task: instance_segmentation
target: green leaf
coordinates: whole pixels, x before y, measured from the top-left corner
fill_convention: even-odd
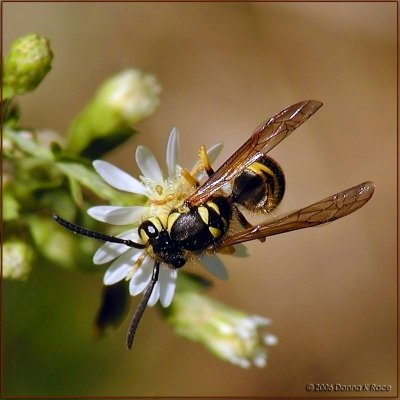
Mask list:
[[[5,190],[3,193],[3,217],[4,221],[8,221],[19,218],[19,212],[20,206],[16,199],[13,196],[9,191]]]
[[[68,177],[68,180],[71,194],[72,198],[76,205],[80,208],[83,206],[83,196],[82,191],[77,180],[71,177]]]
[[[94,253],[101,243],[95,240],[77,235],[57,224],[50,215],[46,216],[31,215],[26,219],[28,224],[30,232],[36,247],[36,251],[41,254],[55,266],[67,269],[74,270],[78,269],[90,272],[98,272],[102,270],[93,264],[92,259]],[[63,212],[59,214],[65,216]]]
[[[60,227],[53,221],[51,217],[46,218],[35,216],[31,216],[28,220],[30,231],[34,241],[38,249],[46,258],[67,269],[73,269],[77,267],[73,261],[76,250],[76,243],[74,235]]]
[[[180,293],[188,291],[191,292],[198,292],[208,288],[212,286],[212,282],[204,277],[185,271],[181,271],[183,272],[178,274],[177,285],[176,289],[177,293]]]
[[[56,162],[55,165],[70,179],[74,179],[81,185],[91,190],[95,194],[102,199],[108,200],[111,204],[118,205],[138,205],[142,204],[141,197],[133,194],[129,194],[118,191],[110,186],[101,179],[97,173],[78,163]]]
[[[84,157],[86,157],[92,160],[97,159],[107,153],[111,151],[122,144],[138,132],[129,127],[125,127],[125,129],[121,128],[121,130],[104,137],[100,137],[92,140],[83,150],[81,154]]]
[[[1,103],[2,108],[2,112],[4,127],[11,129],[15,128],[18,124],[20,117],[20,110],[18,105],[16,104],[11,100],[3,100],[2,105]]]
[[[27,154],[39,158],[48,160],[52,160],[53,158],[51,151],[43,146],[40,142],[36,140],[34,132],[24,131],[14,131],[10,129],[5,129],[5,136],[11,140],[18,148]]]
[[[40,195],[39,202],[40,209],[48,210],[48,214],[56,213],[63,216],[63,218],[70,220],[74,220],[77,215],[77,210],[75,205],[72,200],[70,195],[66,189],[67,188],[57,188],[54,190],[43,191]]]

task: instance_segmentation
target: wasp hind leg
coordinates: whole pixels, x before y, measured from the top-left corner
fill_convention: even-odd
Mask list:
[[[234,206],[235,211],[238,219],[239,224],[245,229],[253,227],[253,226],[246,218],[243,214],[238,208]],[[262,243],[266,241],[266,238],[259,238],[261,239],[257,239]]]

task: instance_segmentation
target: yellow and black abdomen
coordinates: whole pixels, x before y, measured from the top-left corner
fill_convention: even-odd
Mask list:
[[[231,198],[233,202],[239,204],[252,211],[257,212],[269,212],[276,208],[279,203],[282,199],[285,189],[285,180],[283,172],[278,163],[264,154],[260,159],[243,170],[235,179],[233,185]]]
[[[173,242],[180,248],[190,251],[201,251],[214,244],[227,232],[232,213],[230,201],[227,197],[217,196],[200,206],[191,208],[187,213],[181,213],[177,210],[173,210],[168,217],[168,232]]]

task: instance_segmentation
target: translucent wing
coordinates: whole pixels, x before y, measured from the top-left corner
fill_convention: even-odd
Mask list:
[[[309,206],[275,218],[267,222],[243,230],[225,238],[219,243],[219,247],[224,247],[256,239],[264,238],[270,236],[282,233],[314,226],[330,222],[350,214],[360,208],[367,203],[372,196],[375,188],[373,182],[366,182],[331,196]]]
[[[253,163],[264,154],[268,152],[311,116],[322,106],[322,102],[311,100],[307,100],[288,107],[273,117],[261,124],[247,141],[195,192],[186,199],[186,204],[190,206],[195,206],[204,202],[213,194],[247,167]]]

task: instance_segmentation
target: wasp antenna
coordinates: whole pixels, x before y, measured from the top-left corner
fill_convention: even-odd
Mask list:
[[[130,240],[118,238],[113,236],[106,235],[99,232],[93,231],[80,226],[65,220],[57,215],[53,215],[53,219],[59,224],[65,228],[75,233],[92,238],[99,240],[104,241],[123,244],[127,246],[136,248],[141,249],[145,248],[144,244],[137,243]]]
[[[127,348],[131,349],[136,331],[141,318],[145,310],[150,297],[153,291],[155,285],[158,279],[159,271],[159,262],[155,261],[151,280],[137,308],[135,312],[131,322],[127,333],[126,344]]]

